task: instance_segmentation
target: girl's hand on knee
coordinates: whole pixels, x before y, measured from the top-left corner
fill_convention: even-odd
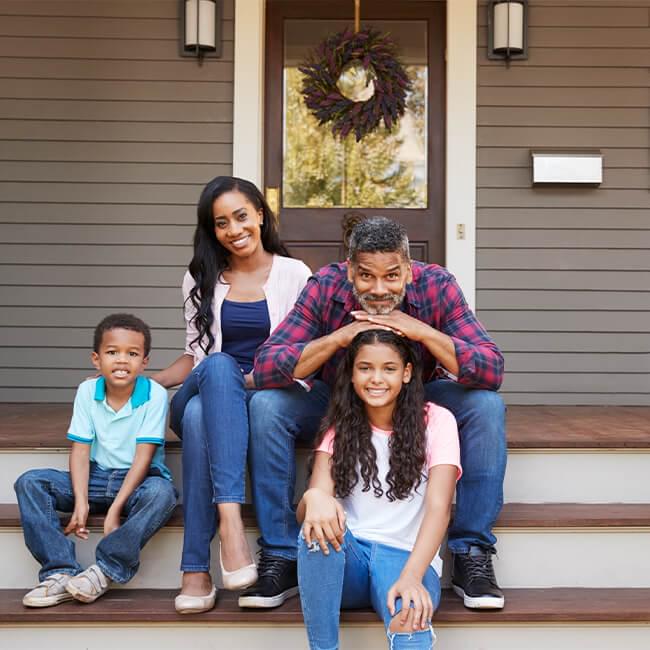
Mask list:
[[[345,528],[345,514],[341,505],[335,498],[316,488],[306,491],[303,497],[305,504],[305,516],[303,524],[303,535],[308,546],[316,539],[324,555],[329,553],[328,541],[338,553],[341,549]]]
[[[399,626],[404,630],[410,617],[411,624],[409,628],[414,631],[428,628],[433,615],[433,603],[429,593],[422,583],[421,579],[410,575],[402,575],[389,590],[387,596],[387,605],[391,616],[395,616],[395,598],[402,597],[402,609],[396,618]],[[391,624],[392,631],[399,631],[394,629]]]

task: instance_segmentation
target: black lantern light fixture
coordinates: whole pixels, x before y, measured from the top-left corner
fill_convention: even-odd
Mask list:
[[[187,57],[196,57],[201,64],[203,57],[211,57],[215,58],[221,56],[221,46],[222,0],[180,0],[180,55]]]
[[[488,48],[487,55],[489,59],[519,60],[528,58],[527,41],[528,0],[488,0]]]

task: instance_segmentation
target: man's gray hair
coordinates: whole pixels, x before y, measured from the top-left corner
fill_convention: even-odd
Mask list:
[[[350,235],[349,244],[349,261],[356,262],[359,253],[391,252],[399,252],[406,261],[410,260],[409,243],[407,232],[404,226],[393,220],[385,217],[376,216],[365,219],[354,226]]]

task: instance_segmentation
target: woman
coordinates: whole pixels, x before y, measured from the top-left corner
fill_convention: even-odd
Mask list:
[[[220,559],[224,588],[239,589],[256,582],[257,574],[246,540],[240,505],[245,502],[245,474],[248,438],[247,402],[254,390],[252,371],[255,350],[288,313],[310,275],[310,270],[304,263],[290,258],[278,235],[273,214],[258,189],[250,182],[234,177],[216,177],[205,186],[198,203],[198,222],[194,237],[194,254],[183,282],[184,309],[187,335],[185,353],[170,366],[152,377],[166,388],[184,383],[171,402],[171,427],[183,440],[184,541],[181,568],[183,572],[181,592],[174,602],[178,612],[187,613],[206,611],[214,606],[217,594],[210,575],[210,544],[219,521]]]

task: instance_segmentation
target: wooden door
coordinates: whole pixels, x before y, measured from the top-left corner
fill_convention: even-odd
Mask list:
[[[344,214],[353,209],[368,215],[382,215],[395,218],[406,226],[410,237],[412,254],[415,259],[444,264],[445,236],[444,198],[445,68],[445,6],[444,2],[404,1],[366,1],[361,4],[362,26],[371,25],[383,32],[388,31],[397,43],[402,60],[414,81],[414,89],[408,102],[410,113],[391,134],[377,132],[357,144],[351,135],[343,142],[325,134],[329,126],[318,126],[305,107],[299,92],[300,74],[297,68],[309,50],[315,48],[324,37],[354,23],[353,1],[268,0],[267,5],[266,34],[265,119],[265,186],[279,191],[280,233],[294,255],[303,259],[313,269],[343,258],[341,220]]]

